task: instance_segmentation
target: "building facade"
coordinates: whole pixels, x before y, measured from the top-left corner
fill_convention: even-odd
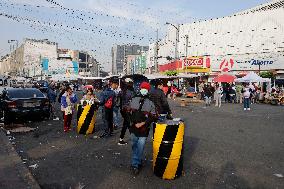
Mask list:
[[[2,58],[0,62],[1,74],[16,76],[32,77],[36,78],[41,77],[50,77],[56,75],[62,75],[59,77],[67,77],[71,75],[96,76],[98,76],[100,68],[97,60],[86,52],[76,50],[64,49],[59,49],[57,43],[48,41],[47,39],[43,40],[29,39],[25,39],[23,43],[18,48],[13,51],[8,55]]]
[[[147,46],[133,45],[116,45],[112,47],[112,74],[116,75],[119,74],[126,74],[128,69],[127,66],[127,56],[130,55],[141,55],[142,52],[145,52],[149,50],[149,47]]]
[[[284,68],[284,0],[274,0],[270,2],[229,16],[186,24],[174,25],[177,27],[169,26],[167,34],[158,45],[158,63],[160,72],[164,72],[168,70],[177,70],[181,72],[198,73],[210,73],[215,72],[230,71],[236,73],[243,71],[266,71],[271,70],[283,72]],[[152,67],[154,58],[150,56],[147,62],[147,68]],[[150,44],[150,53],[153,57],[155,48],[154,44]],[[174,60],[169,61],[168,57],[170,57]]]

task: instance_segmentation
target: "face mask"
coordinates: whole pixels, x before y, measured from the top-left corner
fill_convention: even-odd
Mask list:
[[[140,92],[142,96],[146,96],[148,94],[148,90],[146,89],[141,89]]]

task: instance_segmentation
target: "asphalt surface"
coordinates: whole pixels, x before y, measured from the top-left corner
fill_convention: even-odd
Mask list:
[[[226,104],[219,108],[213,106],[205,108],[203,104],[191,104],[186,107],[180,107],[178,103],[170,102],[174,116],[183,118],[186,124],[184,143],[184,176],[172,181],[165,181],[155,176],[152,171],[152,148],[151,133],[148,139],[145,151],[146,160],[145,165],[139,175],[135,178],[130,171],[131,146],[128,131],[125,139],[130,143],[125,146],[118,146],[117,143],[119,138],[120,130],[115,131],[115,136],[103,139],[92,139],[101,133],[102,122],[100,113],[97,118],[95,134],[90,136],[78,135],[75,131],[63,133],[63,121],[28,122],[29,126],[38,128],[36,132],[14,135],[16,143],[15,147],[22,159],[27,159],[26,166],[37,164],[37,169],[29,168],[42,189],[81,188],[121,188],[194,188],[225,189],[237,188],[244,189],[248,188],[257,189],[279,189],[284,188],[284,178],[277,177],[273,174],[284,174],[284,107],[268,105],[252,105],[252,111],[243,111],[242,106],[238,104]],[[76,126],[75,115],[72,127]]]

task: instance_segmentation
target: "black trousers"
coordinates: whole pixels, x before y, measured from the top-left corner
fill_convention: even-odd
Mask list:
[[[121,111],[121,114],[123,118],[123,125],[120,136],[120,139],[123,139],[125,135],[126,131],[130,126],[130,118],[128,113],[124,111]]]
[[[105,116],[104,117],[106,126],[105,124],[105,133],[112,133],[113,131],[113,109],[104,108],[104,114]]]

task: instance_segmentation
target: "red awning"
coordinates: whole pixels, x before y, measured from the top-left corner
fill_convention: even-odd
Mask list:
[[[235,76],[227,74],[222,74],[218,76],[213,79],[214,82],[225,82],[229,83],[230,82],[235,82],[233,81],[237,78]]]

